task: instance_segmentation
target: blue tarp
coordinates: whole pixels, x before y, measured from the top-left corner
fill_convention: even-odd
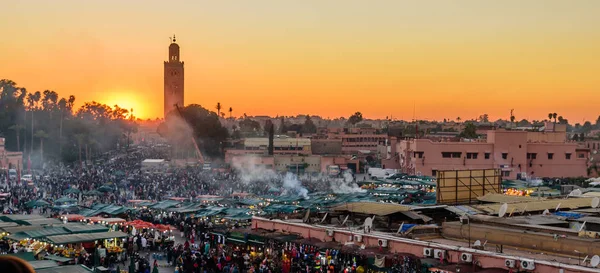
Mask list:
[[[415,224],[403,224],[401,229],[400,232],[406,232],[415,226],[417,225]]]
[[[558,211],[560,212],[556,212],[553,214],[562,217],[564,217],[568,219],[578,219],[585,216],[584,214],[571,212],[562,212]]]

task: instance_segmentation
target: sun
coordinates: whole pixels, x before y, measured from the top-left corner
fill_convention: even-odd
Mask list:
[[[143,119],[147,118],[147,111],[146,106],[140,98],[134,92],[128,91],[122,91],[118,92],[106,92],[106,98],[100,101],[100,102],[114,108],[115,104],[122,108],[126,109],[130,112],[133,108],[133,117]]]

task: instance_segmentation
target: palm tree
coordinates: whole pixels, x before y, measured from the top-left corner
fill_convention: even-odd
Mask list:
[[[553,117],[552,113],[548,113],[548,120],[551,121],[552,119],[552,115]]]
[[[458,117],[456,119],[459,124],[461,120],[461,119],[462,118]]]
[[[80,165],[80,169],[82,166],[82,160],[81,155],[82,157],[81,151],[82,145],[86,138],[86,136],[87,135],[79,133],[81,134],[76,134],[75,137],[77,141],[78,145],[78,154]]]
[[[554,131],[555,131],[557,120],[557,113],[552,113],[552,117],[554,120],[553,132]]]
[[[232,117],[232,112],[233,110],[231,106],[229,109],[230,116],[230,120]],[[600,116],[599,119],[600,121]]]
[[[43,143],[44,139],[48,138],[49,136],[46,132],[42,130],[38,130],[37,132],[36,130],[35,137],[36,137],[40,139],[40,160],[42,163],[42,167],[43,165]]]
[[[221,104],[220,103],[219,101],[216,106],[216,108],[218,112],[218,114],[217,112],[218,116],[222,116],[220,114],[220,112],[222,108]]]
[[[19,124],[16,124],[9,127],[10,130],[14,130],[16,135],[17,147],[17,151],[20,151],[20,130],[23,129],[23,126]]]

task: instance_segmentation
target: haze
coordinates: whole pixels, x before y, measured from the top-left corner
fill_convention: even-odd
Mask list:
[[[78,103],[92,100],[134,109],[137,116],[144,118],[162,117],[163,83],[163,61],[167,59],[168,37],[176,33],[186,67],[185,104],[196,103],[214,111],[218,101],[227,109],[232,106],[234,115],[282,115],[313,114],[334,118],[360,111],[368,118],[439,119],[460,117],[465,120],[487,112],[491,118],[507,118],[514,107],[516,119],[545,119],[548,112],[557,112],[574,122],[596,119],[600,92],[600,1],[588,1],[399,1],[156,1],[146,0],[112,1],[44,0],[4,1],[0,29],[4,36],[0,48],[0,77],[13,80],[30,91],[56,90],[60,96],[76,95]]]

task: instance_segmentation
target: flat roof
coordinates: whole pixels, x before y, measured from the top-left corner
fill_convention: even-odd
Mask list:
[[[384,216],[389,215],[394,213],[410,211],[414,207],[404,205],[394,204],[389,203],[369,202],[354,202],[337,206],[332,208],[332,210],[337,211],[346,211],[355,213],[372,214],[380,216]]]
[[[533,202],[514,203],[508,204],[508,208],[507,213],[513,212],[532,211],[536,211],[553,210],[560,204],[560,209],[571,209],[571,210],[580,208],[591,207],[592,198],[570,198],[568,199],[550,199],[541,201]],[[495,204],[489,204],[472,206],[477,209],[485,212],[489,214],[498,214],[499,211],[502,204],[497,203]]]
[[[161,163],[165,161],[164,159],[146,159],[141,162],[143,163]]]
[[[482,202],[497,203],[511,203],[532,202],[546,200],[546,198],[542,197],[517,196],[501,194],[488,194],[484,196],[477,197],[478,200]]]

